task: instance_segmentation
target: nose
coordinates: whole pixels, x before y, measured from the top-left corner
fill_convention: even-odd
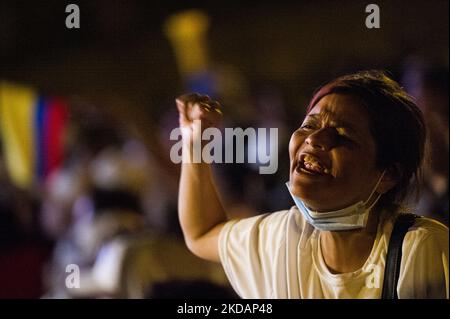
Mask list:
[[[326,127],[315,131],[310,134],[305,140],[306,144],[310,145],[313,148],[323,150],[323,151],[327,151],[331,149],[333,145],[334,141],[334,136],[332,130],[333,129],[327,128]]]

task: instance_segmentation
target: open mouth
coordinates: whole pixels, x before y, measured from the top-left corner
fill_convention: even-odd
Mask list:
[[[298,164],[296,168],[296,171],[300,173],[301,172],[306,173],[312,175],[325,175],[330,174],[330,169],[320,162],[318,158],[310,154],[302,154],[300,157]]]

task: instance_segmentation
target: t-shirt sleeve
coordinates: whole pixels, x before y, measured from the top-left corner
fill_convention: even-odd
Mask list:
[[[287,213],[283,212],[278,212],[235,221],[229,221],[223,228],[219,236],[219,254],[222,265],[227,276],[231,284],[240,297],[245,298],[271,298],[273,293],[272,288],[273,277],[276,272],[277,264],[274,260],[279,260],[277,254],[283,242],[283,234],[287,217]]]
[[[398,290],[398,295],[400,299],[420,298],[418,299],[432,298],[436,299],[449,298],[449,276],[448,272],[449,236],[448,228],[438,223],[425,218],[422,222],[423,226],[419,226],[416,230],[409,231],[405,238],[403,246],[404,258],[402,258]]]

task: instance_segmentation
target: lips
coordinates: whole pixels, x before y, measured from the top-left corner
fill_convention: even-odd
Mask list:
[[[297,172],[304,172],[313,175],[325,175],[330,174],[330,169],[328,165],[327,165],[318,157],[312,154],[308,153],[304,153],[300,155],[300,156],[298,164],[296,168]]]

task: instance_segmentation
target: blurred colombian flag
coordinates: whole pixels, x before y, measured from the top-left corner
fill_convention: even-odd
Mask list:
[[[0,80],[0,137],[3,147],[3,155],[10,178],[16,185],[22,188],[28,188],[42,181],[56,168],[60,165],[63,159],[63,140],[66,130],[68,119],[68,105],[62,98],[42,96],[32,88]]]

